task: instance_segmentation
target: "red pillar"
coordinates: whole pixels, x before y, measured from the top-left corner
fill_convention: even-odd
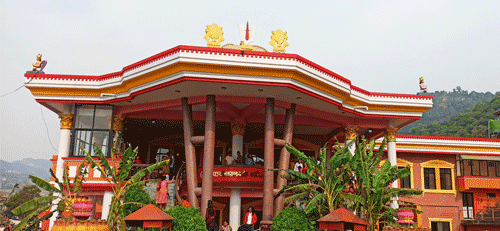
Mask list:
[[[274,172],[267,170],[274,168],[274,131],[275,127],[274,118],[274,98],[267,98],[265,113],[265,124],[264,147],[264,180],[263,203],[263,221],[272,221],[273,215],[273,202],[274,176]]]
[[[196,163],[195,150],[194,146],[190,141],[193,133],[192,112],[191,105],[188,104],[188,97],[184,97],[182,100],[183,120],[184,138],[186,161],[187,184],[188,190],[188,200],[194,207],[198,207],[198,200],[195,194],[195,189],[197,186],[197,176]]]
[[[290,109],[286,110],[286,119],[283,134],[283,138],[286,143],[292,144],[293,137],[294,121],[295,110],[296,104],[292,104]],[[279,166],[279,169],[288,170],[290,158],[290,154],[284,146],[281,151]],[[284,204],[283,199],[285,197],[281,196],[276,199],[275,210],[275,217],[279,212],[279,211],[283,210]],[[280,176],[286,173],[283,171],[278,172],[277,185],[277,189],[280,190],[287,184],[287,181]]]
[[[204,153],[203,170],[202,184],[201,207],[201,211],[202,217],[205,217],[208,201],[212,199],[213,185],[213,171],[214,159],[215,137],[215,114],[216,110],[215,95],[208,95],[206,103],[206,110],[205,133]]]

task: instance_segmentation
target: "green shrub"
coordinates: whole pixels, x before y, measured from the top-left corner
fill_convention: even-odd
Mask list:
[[[304,212],[299,209],[295,207],[288,207],[283,210],[273,219],[272,230],[275,231],[294,231],[298,230],[303,231],[312,230],[316,230],[313,223],[309,220]]]
[[[188,230],[193,231],[206,231],[205,219],[201,217],[200,209],[195,207],[188,208],[181,206],[174,206],[167,211],[167,213],[174,218],[172,226],[172,231],[184,231]]]
[[[129,190],[128,189],[124,196],[124,203],[131,202],[135,202],[145,204],[150,204],[152,201],[147,192],[140,186],[133,186],[135,187],[131,187]],[[122,211],[124,215],[123,217],[127,216],[132,213],[140,209],[140,206],[132,204],[127,204],[129,205],[125,205],[121,208],[123,209]]]

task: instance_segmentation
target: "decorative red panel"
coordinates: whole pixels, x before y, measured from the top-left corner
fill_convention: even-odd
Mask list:
[[[162,227],[162,223],[164,222],[161,221],[144,221],[144,228],[160,228]]]

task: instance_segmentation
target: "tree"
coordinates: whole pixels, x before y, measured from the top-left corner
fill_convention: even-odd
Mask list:
[[[13,231],[18,231],[26,228],[26,230],[34,230],[35,226],[30,224],[37,224],[41,221],[52,217],[55,212],[61,213],[66,209],[66,205],[72,205],[71,199],[74,199],[78,197],[82,187],[85,175],[87,174],[87,169],[85,164],[82,164],[78,169],[73,182],[73,186],[71,186],[68,174],[68,167],[65,168],[63,172],[63,184],[55,175],[51,168],[50,172],[55,181],[55,186],[45,180],[35,176],[29,175],[32,182],[37,186],[47,191],[51,194],[49,196],[35,198],[25,202],[12,210],[12,213],[16,215],[23,214],[30,212],[16,227]],[[37,216],[47,210],[51,211],[39,219]]]
[[[133,202],[144,204],[148,204],[152,202],[152,201],[148,193],[141,186],[137,185],[138,186],[129,187],[131,188],[127,191],[126,191],[123,199],[124,203]],[[127,204],[122,207],[123,217],[125,217],[132,213],[136,211],[141,208],[138,205],[134,204]]]
[[[411,175],[408,167],[399,170],[397,166],[391,166],[390,162],[386,161],[379,170],[382,155],[384,155],[385,139],[382,143],[377,152],[374,152],[375,146],[375,140],[370,140],[367,146],[366,141],[363,137],[361,140],[356,142],[356,146],[355,155],[349,161],[348,166],[353,173],[349,187],[353,189],[354,194],[363,200],[354,201],[354,208],[358,215],[369,222],[368,231],[372,231],[376,229],[376,224],[383,219],[387,222],[393,221],[397,214],[397,210],[390,207],[389,205],[391,198],[396,197],[402,198],[413,195],[419,195],[423,192],[419,190],[400,188],[393,188],[389,186],[393,182]],[[399,201],[405,203],[410,202]]]
[[[306,162],[309,168],[305,174],[291,170],[287,170],[284,178],[288,180],[290,184],[284,187],[278,194],[278,196],[282,194],[285,198],[284,202],[288,203],[299,200],[306,204],[304,211],[310,214],[315,208],[318,218],[332,212],[347,199],[356,200],[361,199],[345,192],[347,184],[346,185],[345,180],[350,173],[344,166],[349,162],[350,155],[346,147],[339,149],[329,160],[327,157],[327,145],[321,148],[319,157],[320,161],[319,165],[313,158],[307,156],[292,146],[288,144],[286,146],[287,151]],[[329,162],[330,168],[327,168],[327,162]],[[277,169],[273,169],[273,171],[284,171]]]
[[[40,197],[40,193],[41,191],[37,186],[33,185],[26,186],[22,187],[22,189],[8,197],[8,198],[4,203],[4,204],[7,208],[5,212],[9,213],[14,209],[20,205],[24,203]],[[27,212],[19,215],[23,218],[28,214],[25,214],[29,211],[25,211]]]
[[[207,229],[205,223],[205,219],[201,216],[200,209],[195,207],[188,208],[181,206],[174,206],[167,211],[167,213],[174,218],[172,226],[172,231],[182,231],[186,230],[195,231],[206,231]],[[232,230],[237,230],[234,226]]]
[[[364,137],[360,141],[351,141],[356,143],[356,149],[353,157],[347,148],[351,143],[342,147],[337,143],[334,149],[335,153],[329,160],[326,156],[328,143],[320,151],[320,164],[316,163],[313,158],[308,157],[287,143],[286,149],[292,154],[306,161],[309,167],[307,174],[298,173],[288,169],[285,178],[290,181],[290,185],[284,187],[279,193],[286,195],[285,202],[290,202],[302,199],[306,201],[305,213],[311,213],[316,208],[320,217],[332,212],[341,206],[350,207],[362,218],[368,221],[369,225],[368,230],[373,231],[380,220],[391,221],[396,215],[397,211],[389,207],[390,199],[397,196],[401,199],[408,196],[422,194],[420,190],[394,188],[390,187],[391,183],[409,176],[410,172],[409,168],[400,169],[396,166],[391,166],[390,162],[386,161],[379,170],[381,158],[384,154],[385,140],[381,144],[378,151],[374,153],[375,141],[371,139],[367,145]],[[330,165],[328,169],[326,162]]]
[[[120,213],[122,206],[131,204],[144,205],[140,203],[134,202],[127,202],[125,203],[121,201],[126,192],[133,187],[141,185],[146,182],[141,180],[147,173],[151,173],[155,170],[169,164],[169,159],[152,165],[139,171],[129,178],[131,169],[138,152],[138,148],[133,149],[129,147],[126,149],[120,161],[118,168],[111,167],[109,163],[97,144],[93,144],[94,151],[98,156],[100,162],[96,162],[91,155],[82,148],[82,149],[86,154],[86,160],[90,163],[92,168],[96,168],[103,176],[110,176],[105,180],[114,185],[113,188],[114,196],[111,203],[109,214],[107,219],[109,230],[123,230],[124,228],[123,213]]]
[[[273,219],[272,230],[275,231],[302,230],[300,231],[316,230],[312,221],[309,220],[305,213],[301,210],[295,207],[288,207],[283,210]]]

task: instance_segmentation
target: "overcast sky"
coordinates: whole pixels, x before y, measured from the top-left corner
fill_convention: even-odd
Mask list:
[[[0,95],[11,92],[23,84],[25,71],[29,70],[38,53],[43,54],[43,59],[49,61],[44,73],[56,74],[99,75],[117,71],[128,65],[178,45],[207,46],[203,38],[207,24],[216,23],[223,27],[225,43],[239,44],[238,24],[247,22],[258,27],[254,44],[273,50],[269,43],[272,30],[281,29],[288,32],[289,42],[286,52],[300,55],[351,80],[354,85],[373,92],[403,93],[414,94],[418,91],[418,77],[423,76],[430,91],[443,90],[451,91],[457,85],[468,91],[493,92],[500,91],[500,1],[268,1],[101,1],[24,1],[0,0]],[[31,157],[47,159],[58,153],[49,144],[49,137],[56,150],[59,143],[59,120],[55,114],[36,103],[28,89],[22,88],[17,92],[0,98],[0,159],[10,161]],[[42,110],[48,129],[43,125]]]

